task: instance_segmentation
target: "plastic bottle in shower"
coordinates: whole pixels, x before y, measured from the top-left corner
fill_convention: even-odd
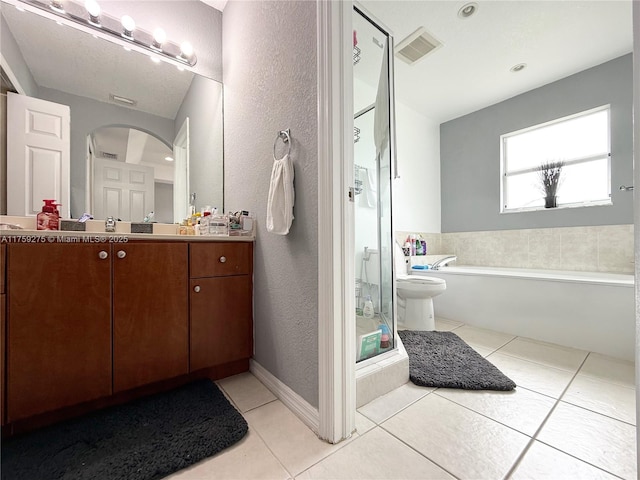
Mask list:
[[[363,310],[363,316],[366,318],[373,318],[374,316],[374,309],[372,300],[370,295],[367,295],[364,305]]]

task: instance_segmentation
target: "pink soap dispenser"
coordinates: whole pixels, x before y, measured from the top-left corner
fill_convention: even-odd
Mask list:
[[[37,214],[37,230],[59,230],[59,222],[60,216],[59,212],[57,208],[60,205],[55,203],[55,200],[44,200],[44,205],[41,212]]]

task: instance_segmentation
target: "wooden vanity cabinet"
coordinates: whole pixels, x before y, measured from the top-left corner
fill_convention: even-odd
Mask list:
[[[187,242],[175,243],[159,242],[155,243],[133,243],[113,245],[113,314],[114,332],[113,343],[114,393],[189,373],[189,351],[188,272],[188,246]]]
[[[108,255],[109,245],[87,244],[46,244],[20,243],[7,246],[7,286],[8,296],[7,341],[7,423],[43,412],[109,395],[112,391],[111,320],[111,263]]]
[[[0,304],[1,324],[0,361],[7,358],[6,371],[2,372],[2,399],[6,398],[6,411],[0,412],[3,421],[12,428],[18,423],[47,412],[55,416],[57,410],[82,404],[85,411],[136,396],[167,384],[175,384],[205,375],[215,379],[246,370],[253,348],[252,282],[253,242],[145,241],[122,243],[13,243],[0,246],[0,301],[7,301],[6,309]],[[3,277],[6,253],[6,286]]]
[[[0,244],[0,425],[5,425],[5,384],[5,352],[6,330],[6,304],[5,281],[5,264],[6,247],[4,244]]]
[[[250,358],[253,352],[253,321],[252,288],[253,243],[220,242],[218,243],[191,243],[190,248],[190,302],[191,320],[190,337],[191,343],[190,370],[192,371]]]

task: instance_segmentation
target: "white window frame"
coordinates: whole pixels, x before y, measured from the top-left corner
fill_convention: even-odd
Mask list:
[[[587,110],[515,131],[500,135],[500,213],[516,213],[534,211],[542,211],[581,207],[600,206],[612,205],[611,192],[611,108],[609,103],[592,109]],[[505,153],[508,138],[555,124],[562,123],[580,117],[592,114],[603,110],[607,112],[608,145],[607,147],[608,151],[591,156],[572,159],[564,162],[566,166],[589,162],[594,160],[601,159],[606,155],[607,161],[607,180],[609,192],[609,199],[604,199],[563,204],[551,209],[546,208],[542,206],[507,208],[505,204],[508,189],[507,178],[514,175],[530,173],[536,171],[538,167],[532,167],[524,169],[514,169],[508,172],[506,168],[507,161]]]

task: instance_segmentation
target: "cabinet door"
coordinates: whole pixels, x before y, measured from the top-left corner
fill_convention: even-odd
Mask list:
[[[252,278],[246,274],[237,276],[192,279],[190,283],[191,327],[191,346],[190,367],[192,371],[250,357],[253,352],[252,293]]]
[[[109,253],[109,246],[94,244],[10,244],[7,249],[7,297],[8,307],[7,330],[7,418],[9,422],[43,412],[109,395],[111,391],[112,360],[111,353],[111,323],[110,258],[99,258]]]
[[[120,391],[188,373],[188,243],[138,243],[113,246],[114,284],[113,308],[114,312],[114,391]]]

